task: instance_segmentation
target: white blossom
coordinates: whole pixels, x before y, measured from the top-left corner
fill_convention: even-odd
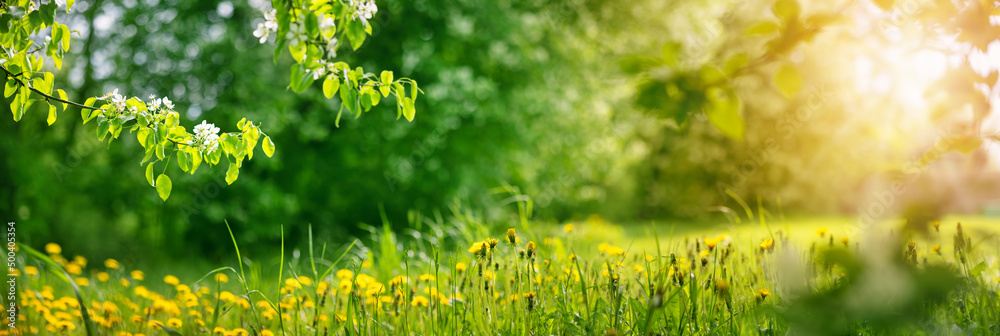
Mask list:
[[[209,153],[217,149],[219,145],[218,141],[219,137],[218,132],[221,130],[213,124],[206,123],[208,121],[203,121],[202,123],[194,127],[195,139],[194,141],[204,152]]]
[[[378,10],[374,0],[350,0],[349,2],[350,6],[354,9],[354,19],[360,19],[368,27],[368,20],[371,19]]]
[[[304,43],[308,38],[305,33],[303,25],[299,22],[292,22],[289,26],[289,30],[287,34],[286,33],[286,38],[291,46],[296,46],[300,43]]]
[[[276,20],[276,10],[272,9],[271,10],[264,12],[265,21],[261,23],[258,23],[257,27],[252,34],[259,39],[260,43],[266,43],[267,39],[270,34],[276,32],[278,28],[278,24]]]
[[[328,41],[326,47],[326,56],[329,58],[333,58],[337,56],[337,45],[339,41],[336,37],[334,37],[329,40]]]
[[[168,97],[164,96],[162,99],[163,106],[170,110],[173,110],[174,108],[174,104],[170,101]]]

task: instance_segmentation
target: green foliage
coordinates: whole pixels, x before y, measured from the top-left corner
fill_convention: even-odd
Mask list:
[[[63,89],[53,90],[55,74],[43,70],[45,58],[52,59],[58,70],[62,68],[64,55],[70,48],[71,32],[67,25],[54,22],[59,4],[55,1],[39,5],[31,0],[0,4],[0,39],[4,52],[0,59],[5,75],[4,97],[11,98],[10,108],[16,123],[36,100],[31,95],[39,95],[48,107],[47,123],[52,126],[60,113],[71,105],[81,108],[83,124],[96,119],[96,138],[101,141],[108,139],[108,145],[119,137],[124,129],[136,134],[137,141],[146,151],[140,165],[151,162],[146,168],[146,178],[165,202],[172,188],[169,176],[161,173],[154,184],[152,180],[153,164],[164,161],[164,172],[174,158],[181,171],[194,174],[203,161],[214,167],[224,157],[230,163],[225,179],[230,185],[236,180],[244,159],[250,159],[261,135],[265,137],[264,152],[270,158],[274,153],[274,144],[260,128],[261,124],[241,119],[237,124],[238,131],[217,135],[219,129],[204,121],[190,133],[180,123],[180,115],[169,98],[150,95],[149,101],[120,95],[117,89],[103,96],[89,98],[82,104],[71,102]],[[325,76],[324,91],[330,86],[329,99],[343,80],[342,97],[342,107],[356,112],[357,116],[377,105],[380,99],[373,88],[377,87],[383,96],[393,95],[398,98],[397,112],[411,122],[415,112],[413,104],[419,91],[416,81],[407,78],[393,79],[391,74],[379,76],[365,73],[362,68],[350,69],[346,62],[332,62],[339,46],[338,37],[348,37],[356,50],[372,30],[363,11],[378,11],[373,2],[347,3],[336,1],[289,1],[283,4],[275,0],[274,5],[282,10],[271,12],[267,24],[258,28],[261,34],[276,33],[278,49],[287,44],[296,64],[292,66],[290,88],[299,94],[315,79]],[[47,29],[49,34],[39,46],[34,40]],[[66,4],[66,14],[70,13],[74,1]],[[409,97],[403,87],[404,83],[411,88]]]

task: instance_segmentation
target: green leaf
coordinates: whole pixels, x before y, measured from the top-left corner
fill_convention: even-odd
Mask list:
[[[155,162],[153,163],[149,163],[146,168],[145,171],[145,176],[150,186],[156,186],[156,184],[154,180],[154,168]]]
[[[894,0],[873,0],[874,3],[880,8],[884,11],[890,11],[894,5]]]
[[[17,92],[19,86],[15,80],[13,79],[7,79],[9,80],[5,83],[4,94],[4,98],[8,98],[12,95]]]
[[[348,23],[345,33],[353,49],[356,50],[363,44],[366,37],[365,28],[363,23],[359,20],[353,20]]]
[[[246,118],[242,118],[237,124],[238,129],[242,131],[245,129],[246,122]]]
[[[332,99],[340,87],[340,83],[338,79],[334,76],[328,76],[323,83],[323,93],[327,99]]]
[[[402,97],[402,112],[403,116],[408,120],[406,121],[412,122],[415,116],[415,111],[411,97]]]
[[[68,97],[64,90],[60,89],[58,89],[57,92],[58,96],[60,99],[68,101]],[[69,105],[66,103],[62,103],[62,106],[63,110],[67,109]]]
[[[796,0],[777,0],[774,5],[772,10],[776,16],[789,20],[796,18],[799,14],[800,10],[800,6]]]
[[[23,115],[23,108],[20,97],[24,93],[20,93],[15,96],[10,105],[13,116],[14,122],[19,122]]]
[[[96,134],[98,139],[102,141],[105,137],[109,130],[110,126],[110,122],[106,119],[102,117],[98,124],[97,131],[96,129],[97,134]]]
[[[292,57],[298,63],[302,63],[305,57],[307,50],[307,46],[303,43],[298,43],[296,46],[289,45],[289,49]]]
[[[151,132],[148,128],[144,127],[143,127],[138,130],[136,134],[138,143],[144,147],[144,148],[148,148],[149,142],[148,138],[151,134]]]
[[[273,156],[275,148],[273,143],[269,137],[270,136],[265,136],[262,142],[262,148],[264,152],[269,158]]]
[[[230,163],[230,164],[227,171],[225,180],[230,185],[237,180],[239,173],[239,169],[238,165],[231,162]]]
[[[414,80],[410,82],[411,87],[411,91],[412,103],[414,103],[417,99],[419,91],[417,84]]]
[[[200,153],[196,150],[192,150],[189,154],[190,155],[192,159],[191,166],[189,172],[189,173],[193,175],[200,165],[202,161],[202,157]]]
[[[379,94],[379,93],[372,89],[369,89],[367,92],[368,95],[372,106],[377,106],[379,103],[381,98]]]
[[[232,136],[225,132],[219,139],[219,143],[222,150],[228,154],[236,155],[236,150],[237,142],[236,137]]]
[[[184,151],[176,151],[177,161],[178,165],[181,169],[182,171],[187,172],[189,171],[190,167],[190,158],[188,153]]]
[[[172,183],[169,177],[164,174],[160,174],[157,178],[155,187],[161,199],[165,201],[169,197],[172,187]]]
[[[52,105],[49,105],[49,111],[48,115],[47,120],[48,125],[52,125],[56,120],[57,118],[56,107]]]
[[[62,49],[65,51],[69,51],[71,38],[71,32],[67,25],[63,24],[60,24],[58,29],[62,31],[61,39],[62,45]]]
[[[222,152],[219,150],[215,150],[211,152],[209,152],[206,156],[206,161],[210,163],[212,165],[216,165],[220,161]]]
[[[785,64],[781,68],[777,73],[774,80],[777,87],[788,97],[792,96],[801,89],[802,84],[801,79],[797,71],[791,65]]]
[[[743,139],[745,131],[745,125],[744,121],[740,115],[742,107],[742,104],[738,96],[731,90],[724,90],[720,88],[712,88],[707,91],[709,100],[706,106],[706,113],[710,122],[725,135],[732,139],[739,141]]]

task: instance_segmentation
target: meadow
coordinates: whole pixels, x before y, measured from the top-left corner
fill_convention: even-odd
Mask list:
[[[1000,221],[983,217],[955,217],[932,223],[925,234],[902,234],[900,222],[885,222],[863,232],[847,218],[807,218],[783,220],[752,218],[701,229],[675,230],[676,226],[664,223],[620,226],[593,215],[585,220],[559,224],[522,221],[510,227],[459,220],[425,228],[439,237],[397,235],[387,226],[371,236],[366,248],[358,242],[336,247],[317,241],[280,256],[257,256],[253,246],[233,246],[242,262],[214,269],[145,272],[113,260],[89,260],[50,242],[38,251],[20,245],[22,269],[16,297],[20,309],[13,329],[0,334],[149,335],[597,335],[779,335],[788,334],[811,335],[978,335],[1000,333],[1000,273],[996,260],[1000,246],[995,230]]]

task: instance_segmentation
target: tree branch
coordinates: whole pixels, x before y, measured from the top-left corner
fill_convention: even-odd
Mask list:
[[[46,98],[46,100],[54,100],[63,103],[78,107],[85,109],[96,110],[100,110],[100,108],[88,106],[82,104],[67,100],[62,99],[45,93],[33,87],[28,86],[25,82],[17,78],[15,74],[11,73],[6,67],[0,66],[6,74],[8,78],[14,79],[16,81],[23,87],[27,88],[36,93]]]

